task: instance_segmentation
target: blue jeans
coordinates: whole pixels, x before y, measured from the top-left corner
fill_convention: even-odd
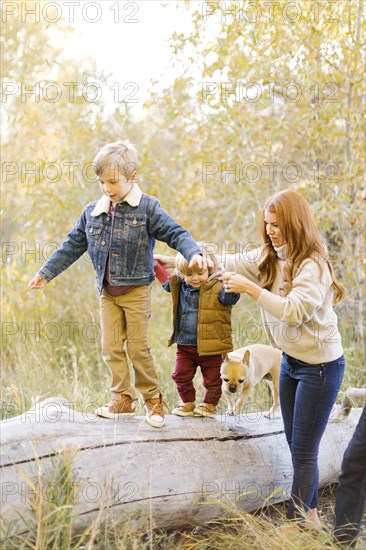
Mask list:
[[[335,516],[335,525],[334,532],[335,540],[345,546],[352,548],[355,546],[365,506],[366,494],[366,406],[365,406],[352,438],[344,454],[338,488],[336,497]]]
[[[319,446],[342,381],[345,363],[343,356],[333,361],[314,365],[305,363],[283,353],[280,376],[280,401],[286,437],[291,452],[294,474],[290,501],[287,513],[287,519],[300,519],[309,509],[318,507],[318,484],[319,480],[318,463]]]

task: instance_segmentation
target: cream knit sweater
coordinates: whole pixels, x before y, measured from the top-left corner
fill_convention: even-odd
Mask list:
[[[278,268],[276,278],[270,291],[263,289],[256,303],[260,308],[263,327],[271,345],[279,349],[301,361],[312,364],[332,361],[340,357],[343,353],[340,335],[338,331],[337,317],[333,309],[333,294],[331,274],[325,261],[321,268],[313,259],[307,259],[301,264],[299,272],[292,282],[293,286],[287,297],[279,297],[279,289],[283,279],[282,272],[285,262],[286,244],[276,250],[278,258]],[[245,254],[226,255],[225,264],[227,270],[236,272],[241,275],[258,284],[258,265],[261,257],[262,247]]]

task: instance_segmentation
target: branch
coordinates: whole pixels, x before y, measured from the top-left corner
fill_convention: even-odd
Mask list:
[[[331,66],[350,81],[355,84],[359,82],[353,78],[348,74],[342,70],[336,65],[328,59],[326,58],[324,54],[321,54],[317,49],[312,46],[307,42],[305,42],[305,46],[316,53],[318,55],[320,54],[324,61]]]

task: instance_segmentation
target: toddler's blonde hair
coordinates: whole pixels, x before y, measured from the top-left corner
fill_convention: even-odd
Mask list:
[[[97,176],[101,176],[103,172],[111,170],[117,170],[120,172],[129,180],[132,175],[138,168],[138,157],[136,148],[127,140],[120,140],[116,142],[107,144],[101,148],[93,160],[93,167]]]
[[[208,271],[209,275],[221,270],[221,267],[219,261],[219,257],[215,254],[209,251],[208,248],[207,243],[201,242],[196,243],[200,248],[204,258],[207,257],[211,259],[213,263],[213,267],[208,267]],[[187,275],[201,271],[197,267],[191,268],[188,267],[189,263],[179,252],[175,259],[176,272],[178,276]]]

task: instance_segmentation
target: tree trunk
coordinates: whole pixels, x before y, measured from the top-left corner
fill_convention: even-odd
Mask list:
[[[64,489],[57,486],[57,476],[52,475],[57,469],[60,480],[70,471],[69,483],[72,487],[73,499],[74,528],[78,530],[88,526],[97,515],[102,520],[121,519],[129,512],[138,512],[137,526],[176,528],[191,524],[202,524],[205,520],[225,515],[225,503],[233,502],[248,511],[288,499],[292,478],[292,465],[280,415],[273,420],[268,420],[259,412],[234,417],[218,416],[213,419],[194,417],[181,418],[173,416],[166,416],[166,425],[160,429],[151,428],[142,417],[133,417],[118,421],[99,418],[90,413],[74,411],[71,405],[62,397],[55,397],[37,404],[36,409],[2,422],[2,512],[6,530],[11,524],[13,533],[26,531],[24,522],[17,521],[18,515],[28,518],[29,507],[35,498],[46,500]],[[342,457],[360,415],[361,409],[353,409],[349,415],[333,413],[321,444],[319,460],[320,486],[336,481],[339,474]]]

